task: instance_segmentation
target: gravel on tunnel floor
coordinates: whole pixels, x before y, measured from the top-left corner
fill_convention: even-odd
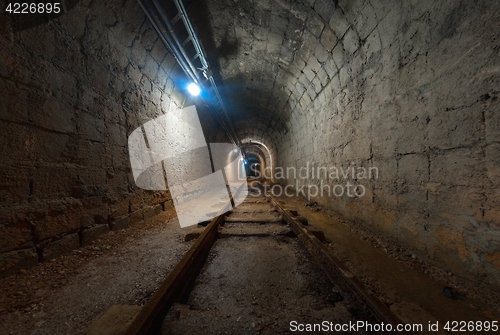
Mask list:
[[[271,236],[267,237],[230,237],[215,241],[206,264],[197,279],[193,290],[183,304],[177,304],[169,311],[163,325],[162,334],[279,334],[290,333],[290,321],[296,321],[300,323],[320,323],[324,320],[335,323],[346,323],[357,320],[353,315],[349,299],[339,292],[321,270],[317,268],[300,245],[298,239],[282,236]]]

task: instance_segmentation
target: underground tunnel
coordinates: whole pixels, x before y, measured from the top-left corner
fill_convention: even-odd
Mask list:
[[[500,161],[500,1],[326,0],[77,0],[6,2],[1,2],[0,31],[0,334],[166,334],[411,333],[426,334],[498,332],[500,313]]]

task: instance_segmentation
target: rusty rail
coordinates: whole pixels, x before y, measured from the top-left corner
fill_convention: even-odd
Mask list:
[[[268,198],[280,213],[315,260],[323,269],[332,280],[338,285],[339,278],[347,288],[354,293],[357,299],[363,304],[365,304],[379,321],[392,324],[394,326],[403,323],[387,306],[378,299],[368,293],[368,289],[358,278],[353,275],[341,261],[330,253],[325,245],[316,238],[312,233],[308,231],[302,223],[281,206],[279,202],[271,195],[267,195]],[[411,332],[405,332],[406,335]]]
[[[135,335],[160,334],[163,319],[173,303],[180,301],[188,291],[205,262],[211,248],[216,239],[219,225],[224,222],[226,209],[231,206],[232,196],[230,200],[218,214],[209,224],[193,245],[169,274],[164,282],[138,313],[133,320],[124,335]]]
[[[189,290],[195,279],[208,257],[209,251],[218,236],[218,228],[225,219],[225,212],[231,204],[231,199],[210,223],[177,265],[173,269],[164,282],[134,318],[124,335],[135,335],[160,334],[162,323],[165,316],[173,303],[180,301]],[[280,213],[309,252],[330,278],[335,282],[342,281],[341,287],[345,287],[348,291],[353,292],[357,300],[368,307],[374,316],[382,322],[394,325],[403,323],[388,307],[379,300],[368,293],[367,289],[361,281],[352,274],[340,260],[330,254],[327,248],[294,217],[282,207],[274,197],[267,195],[270,201]]]

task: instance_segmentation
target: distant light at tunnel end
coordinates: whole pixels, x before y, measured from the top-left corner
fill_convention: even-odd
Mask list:
[[[192,96],[198,96],[199,95],[201,91],[199,87],[199,86],[194,83],[192,83],[188,85],[188,90]]]

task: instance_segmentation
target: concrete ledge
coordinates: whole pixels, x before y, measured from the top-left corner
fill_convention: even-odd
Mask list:
[[[130,222],[130,224],[133,224],[144,221],[145,218],[144,213],[145,210],[139,210],[129,214]]]
[[[93,241],[112,230],[117,230],[129,228],[131,224],[143,222],[145,217],[150,218],[159,214],[163,211],[164,204],[158,204],[134,212],[116,219],[109,225],[105,224],[101,224],[88,228],[82,228],[77,232],[59,238],[55,236],[44,240],[35,245],[31,241],[18,247],[20,249],[0,253],[0,277],[5,277],[15,273],[24,268],[29,268],[39,263],[39,252],[42,256],[41,261],[51,260],[62,255],[68,254],[82,246],[88,245]]]
[[[152,206],[145,210],[143,214],[144,215],[144,219],[147,219],[157,215],[163,210],[163,208],[161,204],[157,204],[157,205]]]

